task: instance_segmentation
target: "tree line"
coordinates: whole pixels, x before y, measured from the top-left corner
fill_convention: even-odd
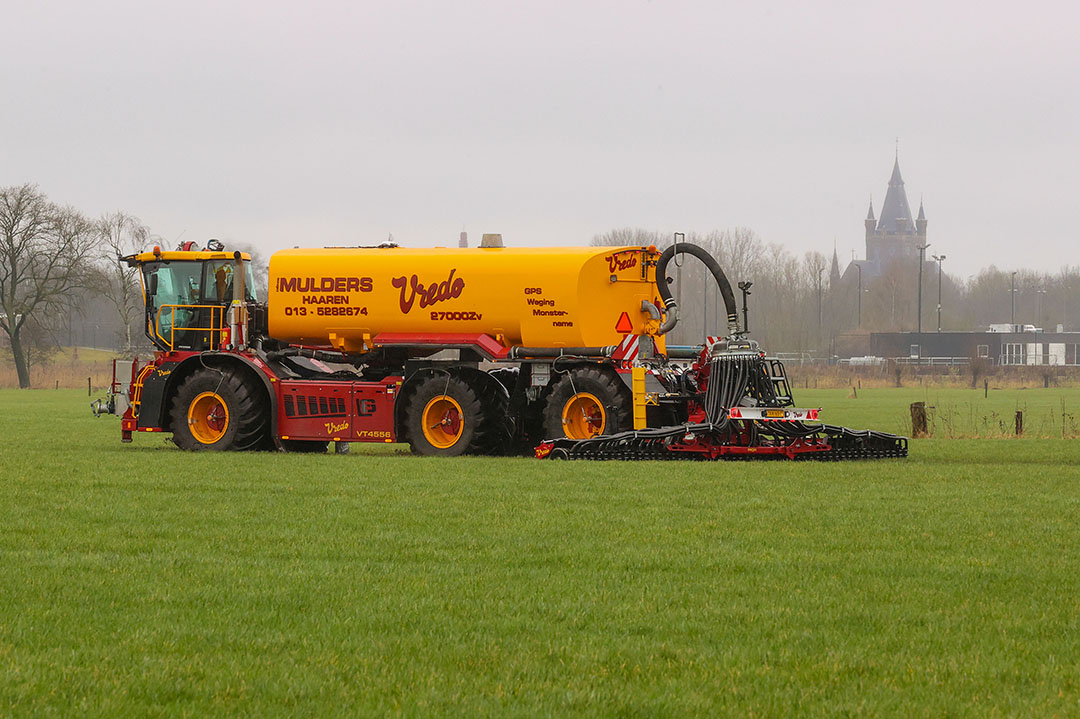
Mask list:
[[[797,255],[777,243],[767,243],[750,228],[738,227],[730,229],[685,233],[685,241],[700,245],[716,257],[730,281],[742,316],[742,298],[737,282],[752,281],[748,300],[750,333],[768,351],[802,353],[819,358],[831,357],[843,346],[855,346],[851,340],[872,332],[913,332],[919,329],[919,260],[899,260],[886,267],[879,277],[859,279],[854,267],[845,274],[846,264],[814,250]],[[1007,271],[991,266],[965,280],[940,272],[942,330],[980,331],[996,323],[1030,324],[1053,332],[1059,324],[1068,332],[1080,327],[1080,268],[1066,265],[1056,275],[1025,269]],[[703,336],[724,334],[726,314],[714,282],[701,263],[688,255],[680,268],[669,264],[673,294],[679,296],[681,319],[671,338],[676,344],[697,344]],[[938,325],[939,264],[928,257],[923,266],[921,331],[936,332]],[[639,228],[621,228],[593,237],[593,245],[655,245],[662,248],[671,244],[673,235]]]
[[[75,328],[89,313],[112,318],[117,335],[107,344],[130,356],[145,341],[141,330],[143,305],[137,269],[129,267],[121,258],[165,243],[134,215],[118,211],[91,218],[71,207],[53,202],[35,185],[0,187],[0,329],[8,343],[21,387],[30,387],[30,366],[45,359],[62,344],[74,344]],[[796,255],[780,244],[764,242],[751,228],[738,228],[686,233],[685,240],[703,247],[716,256],[732,284],[741,313],[742,295],[736,283],[749,281],[749,326],[753,337],[771,352],[803,353],[820,358],[834,355],[846,339],[873,331],[915,331],[918,326],[918,260],[893,262],[879,277],[862,279],[861,287],[856,274],[816,250]],[[942,272],[940,278],[943,330],[980,330],[993,323],[1032,324],[1052,332],[1059,325],[1072,332],[1080,323],[1080,268],[1068,266],[1055,275],[1027,270],[1004,271],[991,266],[964,281]],[[704,336],[724,334],[727,317],[718,290],[702,264],[686,255],[668,268],[675,280],[671,291],[680,299],[681,319],[671,338],[676,344],[698,344]],[[639,228],[621,228],[593,237],[593,245],[670,245],[673,235]],[[937,330],[938,265],[929,260],[923,267],[922,331]],[[257,279],[266,280],[266,265],[248,245],[235,248],[250,252]]]

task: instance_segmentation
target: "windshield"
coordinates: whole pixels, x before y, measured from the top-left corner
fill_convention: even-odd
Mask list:
[[[226,304],[232,301],[233,279],[236,263],[230,259],[221,260],[154,262],[145,263],[143,267],[147,304],[156,308],[167,305]],[[257,301],[252,267],[249,262],[245,262],[245,300],[249,302]]]
[[[159,308],[165,305],[193,305],[199,303],[203,263],[194,261],[174,261],[168,263],[158,262],[146,263],[143,267],[148,306]]]

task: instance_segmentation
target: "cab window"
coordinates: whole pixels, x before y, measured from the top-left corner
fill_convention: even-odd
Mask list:
[[[158,308],[167,305],[193,305],[199,302],[202,277],[202,263],[193,261],[174,261],[169,263],[161,262],[146,263],[143,268],[148,305]]]
[[[206,262],[206,277],[203,287],[203,302],[210,304],[226,304],[232,301],[234,278],[236,270],[234,260],[212,260]],[[250,263],[244,263],[245,277],[244,287],[245,301],[252,302],[256,301],[252,269]]]

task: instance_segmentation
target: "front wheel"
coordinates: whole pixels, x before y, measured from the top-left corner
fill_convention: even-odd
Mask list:
[[[210,368],[198,370],[183,380],[172,402],[171,417],[174,444],[184,450],[248,450],[261,449],[267,446],[270,434],[268,404],[265,391],[245,375],[227,367],[219,370]]]

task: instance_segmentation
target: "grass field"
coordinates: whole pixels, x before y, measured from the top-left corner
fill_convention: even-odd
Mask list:
[[[84,391],[0,392],[0,715],[27,716],[878,716],[1080,716],[1080,442],[1056,439],[914,441],[909,459],[871,463],[568,463],[486,458],[435,460],[401,456],[390,445],[346,456],[183,454],[156,435],[137,435],[134,445],[121,446],[116,418],[91,418]],[[895,430],[912,398],[906,390],[859,393],[800,391],[799,404],[826,407],[828,420]],[[1031,391],[990,397],[1003,411],[1039,395]]]
[[[930,430],[934,438],[1006,438],[1015,436],[1015,412],[1023,411],[1024,436],[1030,438],[1080,438],[1080,388],[1069,388],[989,390],[984,397],[983,388],[975,389],[924,387],[856,390],[854,398],[851,391],[803,389],[793,389],[796,404],[802,407],[822,407],[822,421],[856,427],[868,427],[906,435],[911,433],[910,403],[924,401],[929,409]]]

